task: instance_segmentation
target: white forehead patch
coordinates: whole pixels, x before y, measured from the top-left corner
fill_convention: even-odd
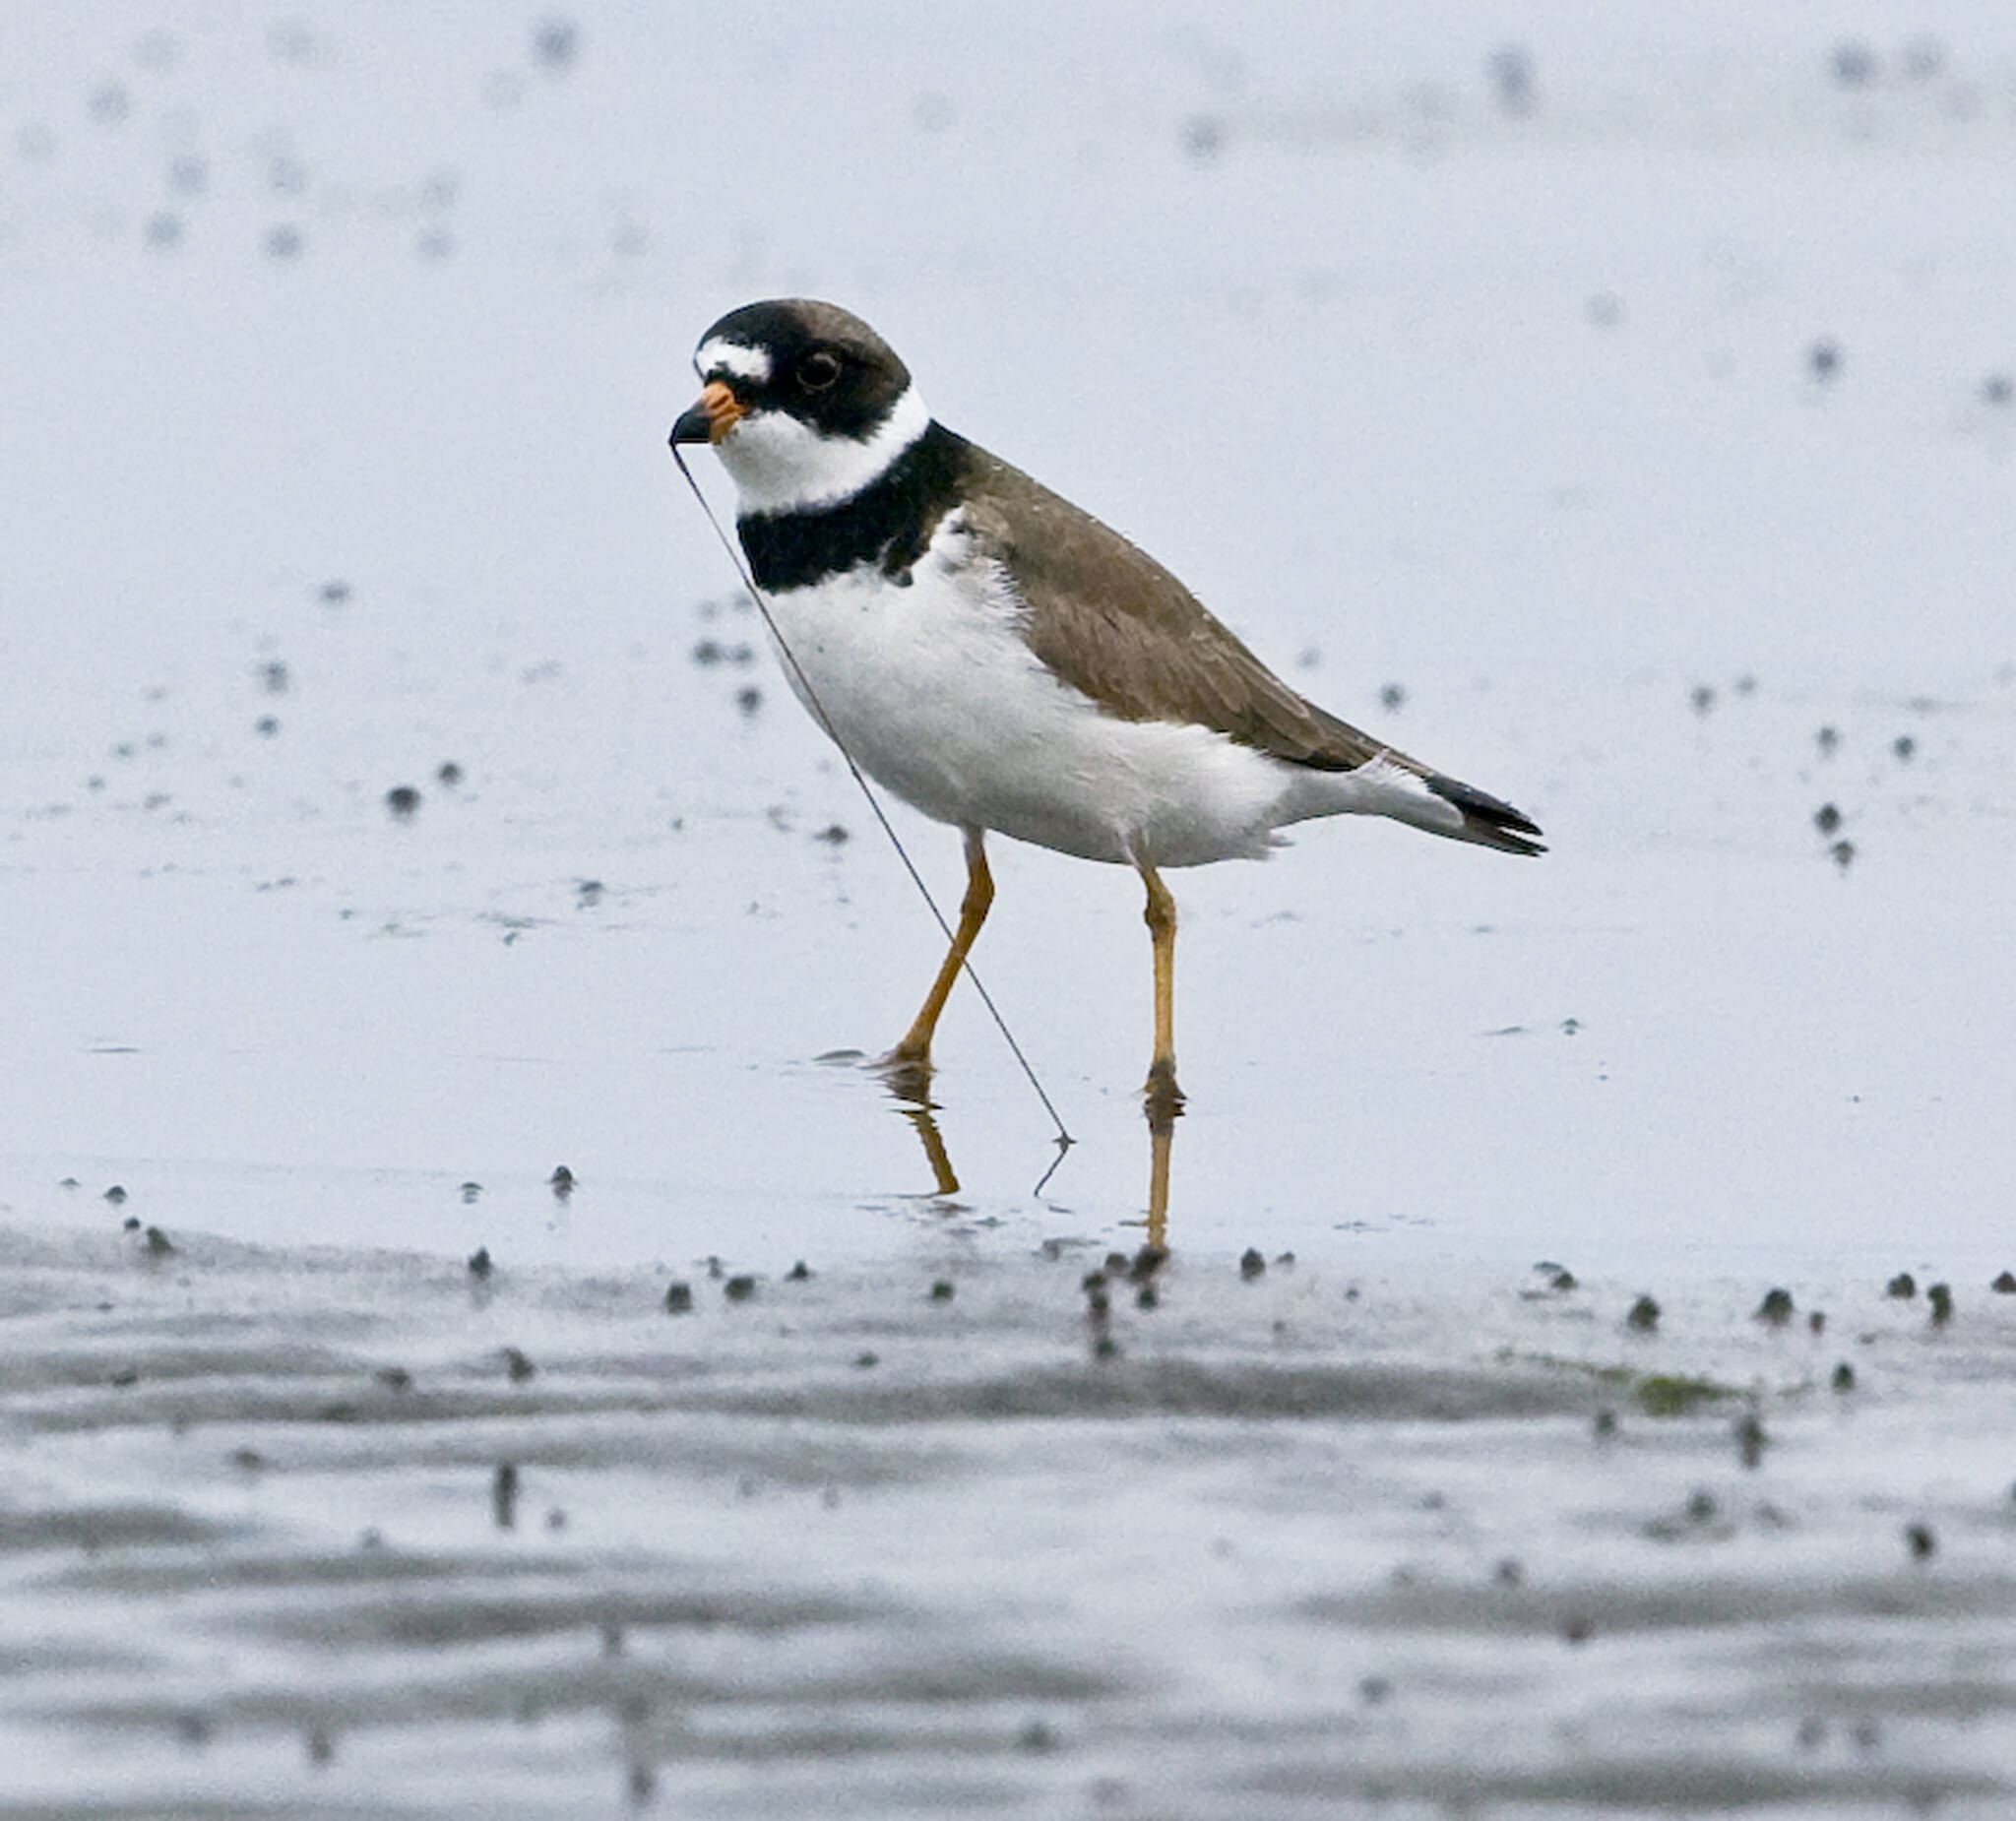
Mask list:
[[[695,354],[695,366],[703,379],[724,372],[757,385],[765,384],[772,375],[772,361],[767,351],[716,338],[704,343]]]
[[[865,438],[824,436],[784,410],[756,410],[741,418],[715,451],[737,487],[741,514],[777,513],[817,509],[849,499],[876,480],[930,426],[930,413],[914,385],[897,400],[887,418]]]

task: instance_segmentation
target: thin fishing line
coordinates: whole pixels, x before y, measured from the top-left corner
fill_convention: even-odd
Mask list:
[[[838,732],[809,678],[783,636],[769,604],[747,569],[742,556],[720,524],[675,442],[669,446],[674,461],[796,681],[818,723],[834,744],[950,947],[955,941],[954,931],[881,805],[868,781]],[[1055,1128],[1060,1154],[1075,1143],[1046,1091],[968,956],[961,966]],[[1057,1165],[1053,1162],[1041,1181],[1046,1183]]]

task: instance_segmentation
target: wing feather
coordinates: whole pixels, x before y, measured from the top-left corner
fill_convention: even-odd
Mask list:
[[[1197,722],[1288,763],[1328,771],[1350,771],[1377,757],[1404,768],[1463,813],[1461,830],[1434,830],[1509,851],[1538,852],[1539,828],[1513,807],[1434,770],[1322,710],[1281,680],[1170,572],[1108,527],[986,451],[968,443],[968,524],[982,550],[1007,566],[1029,614],[1028,637],[1033,651],[1058,676],[1123,720]]]

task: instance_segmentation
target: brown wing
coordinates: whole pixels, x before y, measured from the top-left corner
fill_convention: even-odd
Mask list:
[[[1038,657],[1058,675],[1121,719],[1198,722],[1283,761],[1328,771],[1353,770],[1377,756],[1410,770],[1465,814],[1461,838],[1522,853],[1541,850],[1527,836],[1541,833],[1520,811],[1433,770],[1325,712],[1283,682],[1172,574],[1116,533],[1003,461],[969,443],[968,521],[984,550],[1008,566],[1030,613],[1028,640]]]

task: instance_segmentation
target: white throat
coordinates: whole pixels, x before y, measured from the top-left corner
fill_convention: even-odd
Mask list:
[[[735,485],[741,514],[769,514],[817,509],[848,499],[873,482],[922,435],[932,419],[914,384],[901,395],[887,418],[866,439],[824,435],[783,410],[758,411],[742,418],[717,447],[717,453]]]

